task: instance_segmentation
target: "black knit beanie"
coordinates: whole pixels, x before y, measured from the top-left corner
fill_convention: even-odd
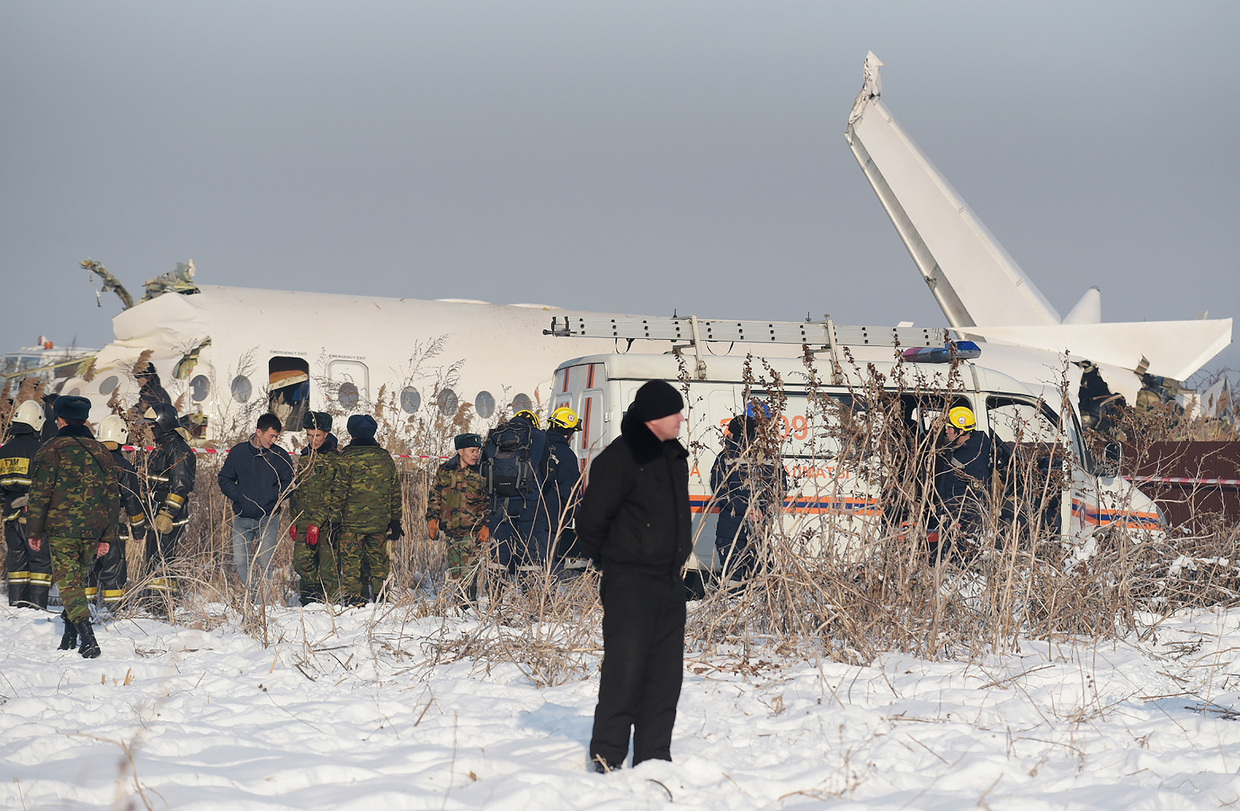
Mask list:
[[[644,422],[656,420],[682,411],[684,407],[684,402],[680,393],[667,382],[660,380],[653,380],[646,383],[639,389],[631,406],[632,412]]]

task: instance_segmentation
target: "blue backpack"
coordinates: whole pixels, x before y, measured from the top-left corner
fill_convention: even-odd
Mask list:
[[[536,488],[534,469],[531,460],[535,428],[524,419],[514,419],[489,431],[485,445],[482,464],[482,472],[486,481],[487,492],[493,496],[506,497],[525,496]]]

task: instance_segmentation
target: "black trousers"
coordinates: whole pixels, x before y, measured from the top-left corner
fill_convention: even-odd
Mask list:
[[[52,573],[50,544],[45,542],[39,552],[29,549],[25,524],[15,519],[3,522],[7,549],[8,593],[9,604],[46,608],[52,581]]]
[[[634,765],[649,759],[671,760],[670,746],[682,681],[686,611],[684,582],[678,574],[659,577],[629,572],[604,571],[600,591],[603,607],[604,657],[590,749],[591,760],[603,760],[611,768],[620,768],[628,754],[631,733]]]

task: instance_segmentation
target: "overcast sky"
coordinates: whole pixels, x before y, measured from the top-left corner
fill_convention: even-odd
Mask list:
[[[765,319],[835,318],[844,323],[945,322],[842,136],[869,49],[884,61],[884,103],[1058,310],[1065,314],[1090,284],[1101,286],[1105,321],[1240,316],[1240,64],[1235,57],[1240,2],[834,3],[613,2],[81,3],[3,1],[0,5],[0,350],[12,350],[45,334],[62,344],[100,346],[121,306],[110,292],[99,307],[81,259],[96,258],[140,294],[142,281],[193,257],[202,283],[373,295],[544,303],[589,310]],[[1236,344],[1210,366],[1240,369]]]

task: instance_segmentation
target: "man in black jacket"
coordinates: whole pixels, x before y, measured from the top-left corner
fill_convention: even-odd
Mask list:
[[[280,508],[290,493],[294,475],[289,453],[275,442],[282,431],[282,424],[276,414],[264,413],[258,419],[255,432],[250,439],[233,447],[217,477],[219,488],[233,503],[232,541],[233,563],[239,577],[252,596],[257,596],[260,583],[270,577],[272,560],[279,540]],[[251,563],[257,563],[257,571],[251,571]]]
[[[604,660],[589,752],[593,768],[601,773],[623,766],[632,733],[634,765],[649,759],[671,760],[670,745],[682,680],[685,615],[685,591],[682,569],[691,551],[687,452],[677,439],[683,420],[683,399],[677,390],[664,381],[650,381],[641,387],[621,423],[621,435],[594,460],[576,522],[580,547],[602,570],[600,593],[603,606]]]

